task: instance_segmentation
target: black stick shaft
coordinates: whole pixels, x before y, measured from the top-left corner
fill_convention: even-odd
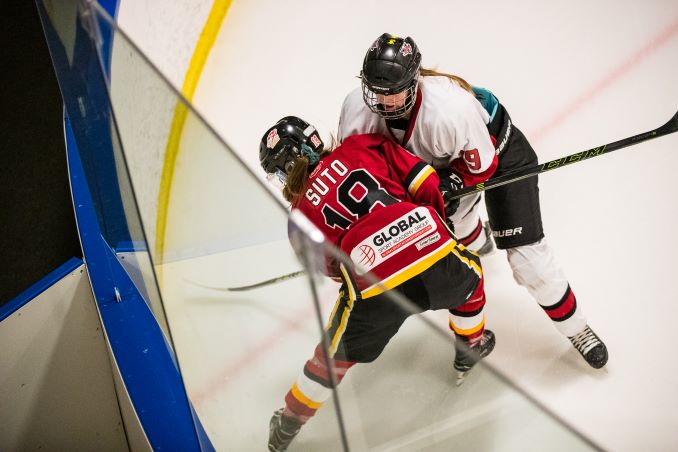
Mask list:
[[[667,123],[656,129],[617,141],[560,158],[541,164],[533,165],[516,171],[512,171],[503,175],[475,185],[463,188],[462,190],[456,191],[450,199],[455,199],[463,197],[472,193],[477,193],[541,174],[542,173],[618,150],[626,147],[656,138],[678,131],[678,111]]]
[[[665,125],[656,129],[591,149],[573,154],[541,164],[538,164],[515,171],[510,172],[502,176],[457,191],[452,199],[460,198],[472,193],[476,193],[537,175],[542,173],[608,153],[616,150],[676,132],[678,128],[678,111]],[[245,291],[281,282],[304,275],[305,271],[298,271],[251,285],[225,289],[231,291]]]
[[[228,288],[225,290],[232,291],[245,291],[269,285],[278,283],[301,276],[305,274],[305,271],[301,270],[303,271],[298,271],[284,275],[254,284],[245,286]]]

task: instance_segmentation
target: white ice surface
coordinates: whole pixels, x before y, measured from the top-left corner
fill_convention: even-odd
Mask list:
[[[358,83],[356,78],[364,52],[375,37],[385,31],[414,37],[424,54],[424,64],[463,75],[473,83],[493,89],[506,105],[516,125],[528,135],[542,162],[633,135],[659,126],[678,110],[678,3],[674,0],[634,1],[472,2],[335,2],[262,0],[255,2],[234,1],[209,60],[194,102],[232,148],[255,168],[257,143],[268,126],[282,116],[295,113],[316,124],[327,137],[335,128],[343,96]],[[487,325],[497,334],[497,346],[488,363],[570,425],[604,449],[618,451],[665,451],[678,449],[678,360],[675,356],[678,309],[678,247],[675,169],[678,165],[678,133],[548,173],[540,178],[542,212],[546,234],[592,327],[608,345],[611,360],[603,370],[590,369],[551,324],[537,304],[513,280],[503,251],[484,260],[488,298]],[[162,284],[170,325],[189,392],[213,442],[222,450],[264,450],[268,421],[316,343],[319,331],[303,278],[236,295],[202,288],[188,281],[214,286],[245,285],[299,269],[285,244],[265,244],[259,248],[165,264]],[[512,406],[510,392],[495,390],[501,386],[489,373],[478,372],[458,390],[446,387],[450,372],[451,348],[419,322],[411,319],[378,361],[348,374],[345,412],[354,450],[394,450],[394,439],[406,450],[451,450],[455,444],[455,428],[476,439],[473,450],[578,450],[546,426],[529,425],[530,416],[508,415],[503,423],[455,418],[454,404],[464,404],[464,413],[490,405]],[[339,444],[322,442],[335,436],[332,406],[325,406],[306,427],[291,450],[339,450]],[[432,446],[417,442],[415,424],[406,423],[401,410],[408,403],[419,408],[432,426],[449,420]],[[335,287],[328,282],[321,287],[325,311],[332,308]],[[547,447],[527,435],[536,430],[557,438]],[[444,312],[428,315],[444,329]],[[507,440],[501,444],[492,443],[493,433]],[[513,436],[496,432],[501,428],[513,431]],[[223,204],[206,196],[205,203]]]
[[[273,410],[282,405],[282,399],[317,344],[320,330],[306,276],[251,291],[234,292],[221,289],[252,283],[251,267],[258,266],[258,276],[272,277],[280,268],[297,269],[285,242],[271,242],[260,246],[164,264],[162,271],[165,307],[188,393],[203,424],[218,450],[262,450],[267,436],[267,421]],[[452,365],[453,349],[446,327],[447,314],[440,312],[424,314],[433,326],[416,317],[410,318],[376,362],[354,367],[340,386],[339,398],[351,450],[396,451],[418,450],[447,451],[452,443],[464,450],[510,451],[517,450],[587,450],[587,445],[494,374],[481,367],[475,368],[461,387],[455,387]],[[295,440],[291,451],[342,451],[334,402],[330,399]],[[337,284],[324,278],[318,285],[323,320],[327,318],[337,292]],[[274,264],[261,265],[271,256],[278,256]]]

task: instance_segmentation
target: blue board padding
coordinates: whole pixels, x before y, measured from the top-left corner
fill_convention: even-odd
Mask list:
[[[65,116],[65,129],[70,177],[77,222],[92,286],[106,334],[126,388],[153,450],[180,450],[184,451],[215,450],[199,425],[194,424],[192,412],[172,350],[165,340],[163,333],[149,308],[101,235],[77,149],[77,145],[69,120]],[[118,302],[113,289],[114,283],[122,296],[122,301]]]
[[[85,172],[99,222],[99,228],[109,243],[115,243],[134,240],[131,236],[128,226],[118,178],[127,176],[124,172],[117,174],[115,153],[120,151],[113,144],[117,142],[112,135],[112,116],[105,77],[101,62],[109,59],[111,55],[104,55],[100,58],[89,31],[77,15],[61,17],[57,27],[46,10],[42,0],[38,0],[37,5],[62,97],[80,146],[78,151],[83,157],[82,162]],[[102,48],[110,53],[112,33],[102,33]],[[64,8],[64,11],[78,11],[80,8]],[[63,42],[62,35],[70,36],[71,40]],[[80,0],[64,0],[72,3]]]
[[[136,242],[128,241],[118,243],[114,250],[118,253],[146,252],[148,251],[148,246],[147,248],[146,242],[142,241],[134,241]]]
[[[52,271],[19,295],[4,305],[0,307],[0,322],[15,312],[59,281],[83,264],[83,260],[73,257]]]
[[[156,450],[214,450],[198,419],[194,418],[174,355],[151,311],[116,258],[111,246],[136,240],[130,236],[120,194],[114,154],[120,150],[114,147],[115,129],[104,73],[108,71],[113,35],[103,32],[101,46],[95,46],[88,31],[78,16],[62,17],[58,25],[62,34],[58,33],[42,1],[36,1],[65,106],[64,123],[70,179],[77,224],[92,288],[110,347],[134,408],[152,448]],[[117,5],[116,0],[105,0],[102,4],[111,16]],[[65,0],[72,4],[63,11],[75,11],[74,4],[80,0]],[[72,36],[74,41],[63,42],[61,36]],[[121,297],[119,302],[116,297],[116,288]]]

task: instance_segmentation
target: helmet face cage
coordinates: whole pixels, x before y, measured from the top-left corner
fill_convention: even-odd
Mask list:
[[[316,152],[321,152],[323,148],[323,143],[314,127],[301,119],[293,116],[288,116],[280,120],[264,134],[260,143],[259,157],[261,166],[267,174],[269,180],[276,178],[285,183],[287,174],[291,171],[294,165],[294,160],[302,155],[302,145],[307,146]]]
[[[386,33],[380,36],[369,49],[364,59],[361,75],[363,99],[370,110],[387,119],[395,119],[405,117],[415,103],[421,60],[421,55],[416,44],[410,37],[399,38]]]
[[[369,109],[383,118],[388,119],[396,119],[405,117],[414,105],[416,98],[416,93],[418,85],[418,79],[415,79],[405,91],[405,97],[404,102],[400,105],[390,108],[389,102],[394,102],[395,97],[387,98],[383,98],[381,94],[375,93],[363,79],[362,86],[363,100]],[[383,94],[383,96],[393,96],[401,93],[395,93],[393,94]]]

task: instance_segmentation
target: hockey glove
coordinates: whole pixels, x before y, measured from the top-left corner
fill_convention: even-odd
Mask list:
[[[445,205],[445,214],[448,219],[457,212],[460,202],[460,198],[455,199],[451,199],[455,192],[463,188],[463,182],[460,176],[450,169],[440,169],[436,170],[440,180],[439,188]]]

